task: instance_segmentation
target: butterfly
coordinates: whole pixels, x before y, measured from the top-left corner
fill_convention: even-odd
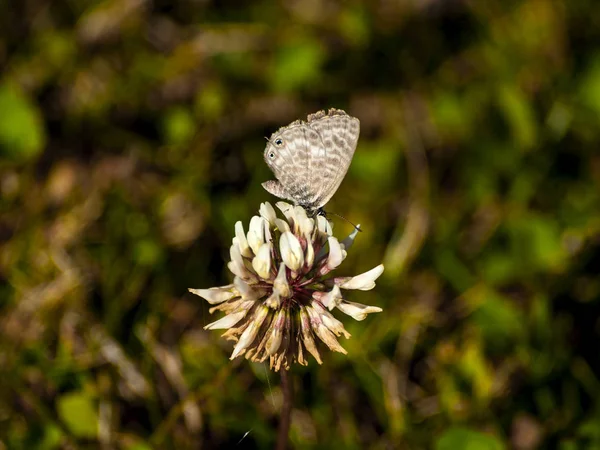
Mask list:
[[[338,109],[330,109],[327,113],[323,111],[308,115],[306,121],[297,120],[273,133],[269,139],[264,152],[265,161],[277,179],[262,183],[263,188],[273,195],[286,200],[290,200],[304,208],[310,216],[325,215],[323,207],[334,195],[346,174],[353,158],[359,136],[360,128],[359,120]]]

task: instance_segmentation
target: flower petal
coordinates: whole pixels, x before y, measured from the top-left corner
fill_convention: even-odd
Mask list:
[[[325,264],[320,268],[319,273],[320,275],[324,275],[328,273],[338,267],[345,258],[347,254],[342,248],[336,237],[330,236],[328,239],[329,247],[329,251],[327,260]]]
[[[209,324],[204,327],[205,330],[224,329],[228,329],[236,324],[247,314],[247,310],[243,310],[236,313],[229,314],[218,320]]]
[[[245,265],[240,266],[239,264],[233,261],[227,263],[228,269],[235,275],[241,278],[246,281],[256,282],[257,280],[255,275],[247,269]]]
[[[263,220],[263,225],[264,239],[265,243],[269,243],[272,245],[271,225],[267,220]]]
[[[231,261],[241,267],[245,267],[245,264],[242,256],[240,247],[234,243],[230,248],[230,257]],[[249,254],[252,255],[252,253]]]
[[[232,360],[244,352],[252,343],[256,337],[260,328],[270,311],[265,305],[257,309],[248,327],[243,332],[234,348],[234,349],[230,358]]]
[[[247,300],[256,300],[262,297],[266,294],[266,290],[264,288],[260,288],[254,287],[250,285],[240,277],[236,276],[234,279],[234,285],[242,299]]]
[[[347,351],[340,345],[332,331],[324,324],[320,315],[317,311],[310,306],[306,306],[306,310],[311,320],[311,326],[313,331],[331,350],[339,352],[347,355]]]
[[[234,289],[234,284],[221,287],[216,287],[208,289],[195,289],[189,288],[188,291],[203,298],[210,304],[218,304],[227,301],[239,295]]]
[[[324,324],[320,323],[317,327],[313,326],[313,330],[322,342],[324,342],[330,350],[342,353],[347,355],[347,351],[340,345],[335,336],[333,332]]]
[[[264,304],[268,307],[272,309],[278,310],[279,309],[281,305],[281,300],[280,295],[275,289],[272,294],[265,300]]]
[[[369,306],[344,300],[336,307],[344,313],[354,318],[355,320],[360,321],[364,320],[369,313],[375,313],[383,311],[381,308],[373,306]]]
[[[287,279],[286,266],[284,262],[281,262],[278,273],[273,283],[273,292],[278,294],[281,297],[285,298],[289,298],[291,294],[291,290]]]
[[[279,349],[282,341],[283,335],[283,330],[285,326],[286,320],[286,316],[289,312],[286,308],[282,308],[277,312],[273,321],[273,328],[272,333],[268,340],[266,344],[266,352],[270,355],[275,354]]]
[[[306,211],[302,206],[296,205],[293,210],[294,229],[294,233],[300,235],[305,234],[301,231],[301,227],[305,224],[303,223],[308,220],[308,215],[307,217]]]
[[[290,345],[292,341],[290,336],[291,324],[290,315],[286,313],[285,318],[285,323],[283,327],[283,334],[281,343],[278,352],[270,357],[270,366],[273,370],[278,371],[282,366],[287,369],[289,368],[290,362],[287,355]]]
[[[302,267],[304,260],[302,248],[298,239],[290,232],[283,232],[280,238],[280,250],[281,256],[287,267],[294,271],[298,271]]]
[[[250,257],[252,256],[243,227],[242,221],[238,221],[235,225],[235,236],[237,239],[237,244],[239,248],[241,255],[246,257]]]
[[[338,337],[342,335],[346,338],[350,338],[351,336],[344,327],[342,323],[330,314],[329,312],[325,311],[325,313],[321,315],[322,320],[324,325]]]
[[[266,203],[261,203],[259,210],[259,214],[267,221],[273,226],[275,222],[273,221],[276,219],[276,215],[275,211],[272,206],[269,202],[264,202]]]
[[[340,289],[337,285],[334,285],[331,291],[327,293],[320,298],[321,303],[330,310],[333,310],[343,299]]]
[[[315,224],[314,219],[308,218],[309,217],[304,217],[298,224],[298,232],[303,236],[310,242],[311,240],[311,236],[314,230]]]
[[[318,214],[317,219],[317,227],[320,232],[330,236],[332,235],[332,230],[331,223],[323,216]]]
[[[277,218],[276,220],[275,218],[275,225],[280,232],[282,233],[288,231],[289,233],[290,229],[289,224],[285,220]]]
[[[307,244],[305,256],[305,265],[309,270],[312,268],[315,258],[315,256],[313,244],[309,236],[308,235],[307,240]]]
[[[280,201],[275,204],[278,209],[282,212],[288,222],[293,221],[294,215],[294,206],[288,203],[281,201]]]
[[[248,243],[254,254],[256,255],[260,247],[264,242],[264,224],[263,226],[264,219],[259,216],[253,216],[251,219],[248,233],[247,237]]]
[[[343,289],[351,289],[366,290],[370,290],[375,287],[375,280],[383,273],[384,269],[384,265],[380,264],[374,268],[362,274],[353,277],[349,280],[348,280],[339,285]]]
[[[314,340],[313,335],[311,320],[307,312],[305,307],[300,307],[300,320],[302,336],[302,340],[304,345],[308,351],[315,359],[319,364],[323,364],[321,359]]]
[[[271,268],[271,244],[272,243],[268,242],[261,245],[252,261],[252,266],[255,271],[259,276],[261,278],[265,280],[269,280],[271,276],[270,272]]]

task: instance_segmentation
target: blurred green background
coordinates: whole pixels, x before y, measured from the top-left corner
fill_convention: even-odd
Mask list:
[[[291,431],[293,449],[600,449],[600,277],[600,9],[595,1],[348,0],[212,1],[81,0],[4,2],[0,8],[0,449],[94,449],[273,448],[282,398],[278,375],[241,358],[229,362],[232,344],[201,328],[212,320],[207,304],[186,289],[224,285],[233,278],[225,268],[235,221],[247,223],[263,201],[275,201],[259,184],[273,177],[263,161],[264,135],[322,108],[338,107],[361,119],[361,137],[350,172],[327,208],[364,226],[339,275],[355,275],[384,262],[386,271],[372,292],[351,292],[348,299],[384,308],[361,323],[339,316],[353,336],[343,344],[349,355],[325,353],[324,363],[294,368],[296,398]],[[335,234],[344,238],[353,228],[334,216]]]

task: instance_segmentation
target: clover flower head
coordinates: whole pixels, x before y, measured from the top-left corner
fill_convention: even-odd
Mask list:
[[[243,355],[251,361],[262,362],[269,358],[271,368],[277,371],[281,368],[288,369],[294,361],[306,366],[308,352],[321,364],[321,360],[316,341],[321,340],[330,350],[347,353],[337,340],[339,336],[350,337],[343,324],[331,314],[332,309],[337,309],[359,321],[365,319],[368,313],[381,312],[382,308],[346,301],[341,290],[371,290],[384,269],[381,264],[365,273],[352,277],[333,277],[332,273],[343,261],[357,234],[357,229],[340,243],[332,234],[331,224],[322,215],[310,219],[302,207],[278,201],[277,206],[284,218],[279,218],[270,203],[261,204],[258,216],[252,217],[246,234],[241,222],[235,223],[235,233],[230,250],[229,270],[234,274],[233,284],[207,289],[188,289],[193,293],[202,297],[213,306],[209,312],[220,311],[225,313],[224,317],[207,325],[205,329],[227,329],[223,337],[236,342],[231,359]]]

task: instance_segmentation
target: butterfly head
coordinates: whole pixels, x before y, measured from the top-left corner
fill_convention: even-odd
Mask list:
[[[273,169],[278,167],[284,162],[281,156],[281,152],[285,147],[285,141],[283,137],[278,135],[274,135],[269,139],[264,152],[264,159],[268,166]]]

